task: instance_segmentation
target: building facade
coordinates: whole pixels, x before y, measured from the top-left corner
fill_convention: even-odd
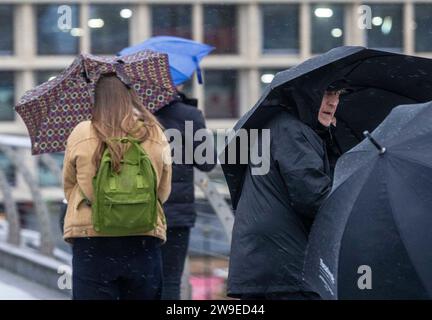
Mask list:
[[[198,85],[195,78],[186,85],[186,91],[199,99],[199,108],[203,110],[210,128],[230,128],[258,99],[263,89],[272,79],[275,73],[295,65],[312,56],[341,45],[361,45],[393,51],[432,57],[432,1],[396,0],[365,1],[339,0],[319,1],[267,0],[98,0],[0,0],[0,134],[26,135],[26,130],[20,118],[12,109],[13,105],[25,91],[47,80],[69,65],[78,53],[85,52],[96,54],[115,54],[124,47],[138,43],[154,35],[174,35],[189,38],[216,46],[214,52],[201,63],[204,73],[204,85]],[[42,188],[56,187],[57,182],[36,159],[29,156],[28,151],[24,157],[27,164],[34,167]],[[0,166],[5,169],[11,182],[18,186],[22,184],[4,156],[0,154]],[[48,191],[54,199],[61,196],[61,191]],[[17,191],[18,196],[26,194]],[[61,162],[61,154],[57,158]]]

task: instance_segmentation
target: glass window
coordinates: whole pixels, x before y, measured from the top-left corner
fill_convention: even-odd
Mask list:
[[[336,4],[329,5],[325,4],[316,4],[311,6],[311,41],[312,53],[323,53],[335,47],[342,46],[344,43],[344,6]]]
[[[277,73],[287,69],[264,69],[260,70],[260,76],[259,74],[260,80],[260,84],[261,92],[263,92],[266,87],[271,83],[273,79],[276,74]]]
[[[233,70],[212,70],[208,71],[205,71],[204,87],[205,93],[205,112],[206,118],[234,118],[238,117],[238,97],[237,86],[238,72]]]
[[[129,45],[129,20],[132,15],[132,10],[126,5],[90,5],[90,18],[88,21],[88,25],[90,29],[91,39],[91,52],[97,54],[115,54]]]
[[[1,71],[0,74],[0,121],[12,121],[15,119],[13,107],[14,103],[14,76],[13,72]]]
[[[36,74],[36,85],[38,85],[42,84],[42,83],[50,80],[54,77],[58,75],[61,71],[62,70],[45,70],[41,71],[37,71]]]
[[[262,19],[262,49],[264,53],[297,53],[299,49],[299,9],[298,5],[275,4],[261,5]]]
[[[192,7],[189,5],[153,5],[152,8],[152,34],[156,36],[165,35],[175,36],[182,37],[190,39],[192,38]]]
[[[237,6],[231,5],[204,5],[204,42],[213,46],[216,48],[212,53],[221,54],[233,54],[238,52],[238,37],[237,14]]]
[[[42,187],[55,187],[60,186],[59,179],[56,175],[52,173],[49,169],[43,162],[39,160],[38,162],[39,168],[38,172],[39,178],[39,185]],[[64,153],[51,153],[50,155],[55,161],[60,168],[64,167],[63,166],[63,163]]]
[[[372,29],[367,29],[367,46],[374,48],[378,48],[396,51],[401,51],[403,46],[402,27],[402,5],[398,4],[387,4],[383,5],[370,5],[372,13]]]
[[[14,36],[13,25],[13,11],[14,5],[0,5],[0,21],[1,25],[0,30],[0,55],[12,55],[14,50],[13,49],[13,40]]]
[[[15,186],[16,184],[16,174],[15,169],[11,161],[7,158],[5,154],[0,151],[0,169],[3,170],[3,171],[6,176],[7,180],[11,186]]]
[[[37,24],[37,53],[40,55],[58,55],[75,54],[79,52],[79,37],[81,33],[79,26],[79,9],[78,5],[68,5],[71,9],[70,14],[71,12],[70,28],[63,30],[59,28],[59,20],[62,15],[67,13],[58,14],[58,8],[62,5],[58,4],[52,4],[48,5],[40,5],[36,6]]]
[[[416,51],[424,52],[428,51],[432,51],[432,5],[428,4],[416,4],[415,7],[415,47]]]

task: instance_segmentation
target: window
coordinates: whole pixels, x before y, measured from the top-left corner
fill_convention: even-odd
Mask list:
[[[60,29],[59,24],[59,19],[61,16],[58,12],[58,8],[62,5],[58,4],[51,4],[49,5],[40,5],[36,6],[37,26],[37,53],[40,55],[73,55],[79,53],[79,37],[81,34],[81,30],[79,27],[79,7],[76,5],[68,5],[71,9],[71,23],[70,28],[63,30]]]
[[[88,25],[90,29],[91,39],[91,52],[95,54],[115,54],[129,45],[129,20],[132,15],[132,10],[126,5],[90,5],[90,18],[88,21]]]
[[[299,9],[298,5],[270,4],[270,5],[261,5],[262,19],[262,51],[265,53],[280,53],[284,54],[289,53],[297,53],[299,49]]]
[[[7,181],[8,181],[11,186],[15,186],[16,184],[16,176],[15,169],[11,161],[6,156],[4,153],[0,152],[0,168],[4,173],[6,176]]]
[[[264,69],[260,70],[260,76],[259,74],[260,80],[260,84],[261,92],[263,92],[266,87],[271,83],[273,79],[276,74],[277,73],[287,69],[285,69],[279,68],[281,69]]]
[[[60,186],[59,177],[52,173],[49,169],[43,162],[39,160],[38,162],[39,168],[38,175],[39,173],[39,185],[42,187],[56,187]],[[53,153],[49,155],[54,159],[54,160],[61,169],[63,166],[64,153]]]
[[[39,85],[45,82],[58,75],[61,71],[62,70],[46,70],[42,71],[37,71],[35,75],[36,83],[36,85]]]
[[[153,5],[152,8],[152,35],[157,36],[163,35],[176,36],[191,39],[192,37],[192,7],[189,5]]]
[[[424,52],[428,51],[432,51],[432,5],[428,4],[416,4],[415,7],[415,21],[416,25],[415,32],[415,47],[416,51]]]
[[[14,36],[13,25],[13,11],[14,5],[0,5],[0,20],[1,24],[0,31],[0,55],[12,55],[14,50],[13,49],[13,40]]]
[[[205,112],[206,118],[234,118],[238,117],[238,104],[237,81],[238,75],[237,71],[229,70],[213,70],[209,71],[205,71],[205,79],[204,83],[205,97]]]
[[[204,5],[204,42],[213,46],[216,48],[212,53],[219,54],[234,54],[238,52],[238,43],[237,10],[237,6],[231,5]]]
[[[398,4],[387,4],[383,5],[370,5],[372,13],[372,29],[367,29],[367,43],[368,47],[385,49],[393,51],[402,51],[403,44],[402,29],[402,5]]]
[[[334,5],[319,4],[311,5],[311,39],[312,53],[323,53],[335,47],[342,46],[344,42],[344,9],[343,5],[333,4]]]
[[[4,71],[0,71],[0,121],[12,121],[15,119],[13,107],[14,103],[14,76],[13,72]]]

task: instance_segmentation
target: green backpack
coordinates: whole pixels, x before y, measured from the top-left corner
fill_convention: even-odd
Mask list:
[[[157,221],[157,177],[150,159],[138,140],[128,136],[128,137],[110,139],[122,143],[126,143],[130,142],[131,146],[125,153],[121,162],[121,169],[118,174],[111,170],[111,157],[107,147],[104,151],[98,171],[93,180],[94,200],[91,204],[92,210],[92,220],[94,229],[99,233],[114,236],[125,236],[133,234],[141,234],[152,230],[156,227]]]

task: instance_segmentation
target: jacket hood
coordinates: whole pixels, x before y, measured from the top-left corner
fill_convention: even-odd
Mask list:
[[[313,73],[308,74],[296,80],[289,86],[282,88],[283,94],[283,100],[285,100],[282,104],[290,110],[301,121],[315,130],[322,128],[318,119],[318,114],[325,91],[329,88],[334,90],[343,88],[348,86],[348,82],[344,78],[348,70],[330,70],[324,74],[322,72],[318,75]]]

